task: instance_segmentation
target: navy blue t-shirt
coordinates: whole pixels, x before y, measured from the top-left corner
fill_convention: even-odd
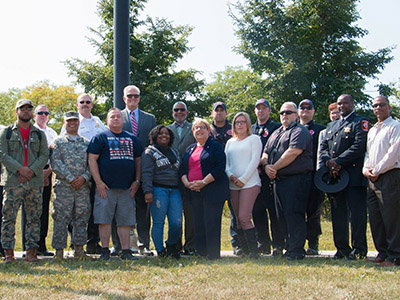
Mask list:
[[[107,130],[94,136],[91,141],[86,152],[99,155],[98,164],[101,178],[110,189],[128,189],[136,178],[135,162],[135,158],[140,157],[142,153],[142,148],[138,139],[138,138],[131,133],[124,131],[118,134],[114,133],[109,130]]]

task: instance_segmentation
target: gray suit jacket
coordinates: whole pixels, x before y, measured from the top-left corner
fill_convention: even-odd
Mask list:
[[[173,148],[178,151],[179,154],[182,159],[184,155],[188,146],[196,142],[195,138],[193,137],[192,130],[192,123],[185,121],[184,126],[183,125],[181,136],[179,137],[177,130],[177,129],[174,123],[167,126],[174,134],[174,141],[172,145]]]
[[[138,130],[136,135],[140,142],[143,149],[144,150],[149,144],[149,133],[156,125],[155,116],[152,114],[143,111],[139,109],[139,117]],[[130,121],[130,116],[127,109],[126,108],[122,110],[123,124],[123,130],[125,130],[132,133],[132,129]]]

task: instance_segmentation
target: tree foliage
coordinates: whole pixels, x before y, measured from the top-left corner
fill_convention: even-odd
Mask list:
[[[255,101],[261,98],[270,98],[269,92],[264,89],[264,82],[261,78],[261,76],[248,69],[244,69],[241,67],[227,67],[224,71],[218,72],[214,74],[213,82],[207,85],[206,90],[206,103],[211,110],[212,104],[218,101],[222,101],[227,105],[228,113],[228,118],[232,118],[238,111],[246,111],[252,118],[255,122],[254,109]],[[274,106],[273,102],[270,103]]]
[[[78,95],[75,91],[73,87],[65,86],[59,86],[53,85],[46,81],[44,81],[25,88],[21,90],[19,89],[12,89],[5,93],[0,93],[0,104],[3,109],[3,112],[0,116],[0,124],[5,125],[13,123],[16,119],[15,106],[17,101],[22,98],[31,100],[34,106],[35,107],[40,104],[46,105],[51,113],[49,122],[51,123],[50,127],[59,132],[62,126],[63,118],[63,113],[69,110],[76,110],[76,100]]]
[[[367,104],[370,97],[362,91],[369,78],[373,78],[392,60],[390,47],[383,48],[375,52],[366,52],[359,44],[358,40],[367,34],[366,30],[358,27],[355,23],[360,17],[356,8],[357,0],[294,0],[290,1],[282,0],[243,0],[234,5],[236,12],[232,9],[231,14],[237,27],[236,33],[240,40],[240,45],[236,48],[237,52],[243,54],[250,62],[251,67],[265,78],[265,89],[271,93],[271,98],[280,103],[287,101],[293,101],[297,103],[302,99],[307,98],[313,100],[317,107],[316,119],[322,122],[327,121],[326,109],[330,102],[334,102],[340,94],[347,93],[351,94],[361,106]]]
[[[168,123],[172,121],[171,109],[174,102],[192,100],[186,103],[192,111],[203,108],[199,103],[204,82],[196,79],[197,71],[192,69],[179,71],[173,70],[177,61],[183,57],[190,49],[187,45],[187,39],[193,28],[186,26],[174,26],[165,19],[154,19],[149,18],[142,20],[138,17],[147,0],[131,0],[130,25],[130,82],[140,88],[141,92],[140,108],[155,114],[158,123]],[[76,81],[84,87],[85,91],[97,97],[105,100],[105,110],[113,105],[113,0],[99,0],[98,5],[98,14],[102,22],[97,30],[91,29],[95,37],[88,40],[96,48],[99,55],[99,61],[89,62],[76,58],[70,59],[65,62],[71,76],[76,77]]]

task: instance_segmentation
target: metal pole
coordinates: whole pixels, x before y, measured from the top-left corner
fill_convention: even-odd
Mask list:
[[[130,5],[129,0],[114,0],[114,80],[113,84],[114,106],[121,109],[125,108],[125,104],[123,100],[123,90],[125,86],[129,85],[129,56],[130,52],[129,29],[129,21]]]

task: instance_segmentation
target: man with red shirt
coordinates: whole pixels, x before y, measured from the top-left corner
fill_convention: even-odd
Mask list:
[[[33,126],[31,122],[33,111],[33,106],[31,101],[26,99],[22,99],[17,102],[16,107],[17,121],[13,124],[0,131],[0,161],[3,165],[3,170],[1,182],[4,187],[4,193],[2,227],[2,244],[5,251],[5,262],[8,263],[14,261],[15,232],[15,224],[18,211],[22,203],[24,203],[26,218],[26,260],[29,262],[37,261],[36,250],[40,236],[40,218],[42,210],[43,169],[47,162],[49,157],[49,151],[45,134],[39,129]]]

